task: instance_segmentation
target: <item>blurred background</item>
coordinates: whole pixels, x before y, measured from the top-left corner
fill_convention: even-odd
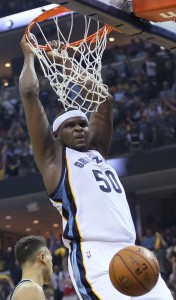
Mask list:
[[[137,243],[146,247],[155,253],[160,263],[161,273],[176,299],[176,194],[176,55],[157,45],[152,44],[148,41],[141,40],[117,33],[113,33],[108,36],[108,44],[102,60],[102,77],[114,99],[113,116],[114,129],[112,143],[109,155],[109,162],[116,170],[120,177],[126,191],[137,233]],[[22,24],[14,29],[11,20],[12,14],[27,13],[28,17],[34,9],[39,9],[36,13],[44,11],[48,2],[43,0],[34,2],[27,0],[0,0],[0,21],[3,21],[3,28],[0,27],[0,170],[0,300],[6,300],[15,284],[20,280],[21,273],[18,265],[14,257],[14,244],[20,237],[30,234],[39,234],[45,237],[54,259],[54,277],[51,286],[46,287],[47,298],[55,300],[65,297],[76,297],[68,274],[66,262],[67,251],[63,245],[61,237],[62,233],[61,219],[56,209],[51,206],[42,181],[34,161],[32,148],[26,126],[23,108],[21,104],[18,88],[18,81],[23,63],[23,59],[20,44],[26,25]],[[36,66],[40,84],[40,99],[46,111],[51,125],[60,107],[56,96],[50,86],[48,80],[44,78],[40,68],[36,61]],[[55,279],[59,276],[60,286],[56,286]]]

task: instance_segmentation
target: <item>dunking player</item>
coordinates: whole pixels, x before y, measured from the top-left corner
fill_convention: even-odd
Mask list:
[[[61,213],[63,221],[63,236],[65,245],[69,248],[69,271],[79,298],[86,300],[128,300],[132,299],[141,300],[169,300],[173,299],[170,292],[161,277],[152,291],[141,297],[130,297],[120,294],[111,284],[108,273],[109,265],[112,256],[121,248],[135,243],[135,231],[124,190],[115,171],[106,163],[112,132],[112,102],[110,97],[100,105],[98,112],[92,113],[89,122],[85,114],[78,110],[68,111],[58,116],[53,124],[53,134],[43,108],[39,100],[39,85],[34,66],[34,55],[29,45],[23,37],[21,44],[25,59],[19,82],[20,92],[25,111],[27,124],[33,147],[35,159],[39,170],[42,175],[47,192],[53,204]]]
[[[43,285],[47,284],[51,281],[52,273],[53,273],[52,268],[52,257],[48,248],[47,247],[46,242],[43,237],[37,236],[27,236],[22,238],[16,243],[15,248],[15,254],[18,261],[22,269],[22,278],[14,290],[11,295],[10,300],[42,300],[46,299],[43,290]]]

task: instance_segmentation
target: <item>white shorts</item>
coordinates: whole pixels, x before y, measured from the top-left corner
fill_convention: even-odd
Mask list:
[[[121,249],[127,246],[131,246],[130,244],[126,245],[118,246],[114,243],[92,242],[83,242],[79,244],[74,243],[70,252],[69,261],[69,270],[72,281],[79,298],[79,299],[84,300],[173,300],[173,298],[170,291],[167,287],[164,281],[160,276],[158,281],[154,288],[148,293],[142,296],[134,297],[125,296],[116,290],[113,286],[110,280],[108,271],[110,262],[115,253]]]

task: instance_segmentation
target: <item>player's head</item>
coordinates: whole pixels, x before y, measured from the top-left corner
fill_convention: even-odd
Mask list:
[[[86,115],[82,112],[79,110],[68,109],[65,113],[65,111],[58,115],[53,124],[53,132],[55,136],[55,137],[59,139],[61,143],[70,148],[80,151],[84,151],[88,149],[89,139],[89,134],[88,119]]]
[[[30,235],[32,236],[27,236],[22,238],[16,243],[15,248],[15,254],[16,258],[20,265],[22,269],[30,267],[36,265],[36,266],[39,271],[39,267],[43,277],[43,281],[45,285],[51,281],[52,273],[53,273],[52,258],[51,254],[46,244],[46,240],[42,237],[40,236],[36,236]]]

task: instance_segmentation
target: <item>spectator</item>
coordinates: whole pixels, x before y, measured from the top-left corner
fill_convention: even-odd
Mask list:
[[[0,272],[2,272],[6,270],[6,263],[5,256],[2,250],[0,248]]]
[[[150,250],[153,251],[155,250],[156,236],[152,228],[148,227],[147,227],[145,231],[145,233],[143,237],[142,238],[141,242],[141,246],[145,247]]]
[[[64,295],[63,300],[78,300],[78,296],[76,294],[73,286],[72,281],[70,277],[69,270],[68,272],[67,260],[65,260],[67,259],[63,260],[63,271],[60,273],[61,275],[63,287],[63,293]]]
[[[53,267],[53,273],[52,280],[52,284],[54,291],[54,300],[61,300],[63,299],[63,295],[64,287],[62,283],[63,277],[62,279],[63,272],[62,274],[60,266],[56,265],[54,266]]]
[[[12,281],[10,276],[7,274],[0,274],[0,300],[8,300],[9,298],[9,296],[12,291],[14,287],[14,285]]]
[[[161,92],[160,90],[159,97],[162,99],[166,99],[172,96],[173,95],[173,91],[171,87],[169,86],[169,82],[165,80],[162,82]]]

